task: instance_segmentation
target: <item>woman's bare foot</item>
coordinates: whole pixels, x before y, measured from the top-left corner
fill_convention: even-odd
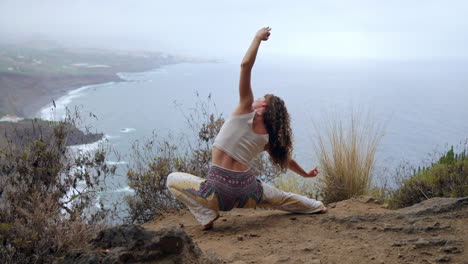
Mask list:
[[[202,229],[200,230],[205,231],[213,229],[214,224],[214,220],[215,221],[219,218],[219,214],[216,218],[207,224],[206,225],[202,225]]]

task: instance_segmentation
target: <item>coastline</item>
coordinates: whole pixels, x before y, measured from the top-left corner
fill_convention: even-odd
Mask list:
[[[124,81],[116,75],[118,74],[108,74],[102,75],[98,74],[78,75],[71,75],[67,74],[61,75],[44,76],[38,75],[28,75],[13,73],[0,73],[0,80],[3,84],[2,91],[5,95],[3,99],[3,114],[8,114],[26,118],[35,118],[38,111],[49,104],[73,90],[89,85],[95,85],[103,83]]]
[[[34,118],[41,109],[52,103],[52,100],[56,101],[60,98],[67,95],[70,92],[83,87],[88,86],[97,85],[112,82],[119,82],[124,81],[116,75],[115,77],[109,76],[104,76],[103,78],[99,78],[83,79],[83,81],[69,85],[60,89],[56,89],[52,90],[49,94],[45,94],[36,98],[32,101],[26,103],[23,107],[23,112],[26,118]]]
[[[130,72],[143,72],[158,68],[162,66],[186,62],[209,62],[209,60],[170,55],[158,52],[138,51],[119,51],[88,49],[79,49],[61,48],[50,50],[46,50],[24,47],[0,46],[5,51],[0,54],[0,117],[7,116],[33,118],[41,108],[72,91],[84,86],[123,81],[117,73]]]
[[[12,122],[8,121],[0,122],[0,130],[6,133],[14,135],[13,130],[30,131],[29,128],[33,126],[31,122],[39,122],[42,126],[47,127],[46,122],[51,120],[44,119],[41,115],[41,110],[51,105],[53,101],[59,105],[60,98],[65,98],[73,91],[102,84],[116,82],[121,82],[126,81],[119,77],[118,73],[106,74],[99,74],[73,75],[67,74],[47,76],[39,75],[30,75],[14,73],[8,73],[0,72],[0,81],[2,85],[2,98],[0,98],[0,107],[3,102],[3,107],[0,112],[0,118],[3,116],[12,116],[14,119],[21,120]],[[67,145],[72,146],[75,151],[98,147],[96,145],[107,137],[102,133],[86,133],[77,128],[73,128]],[[0,148],[5,145],[5,140],[0,135]],[[12,112],[3,113],[5,109],[10,109]],[[161,67],[156,66],[145,70],[150,70]]]

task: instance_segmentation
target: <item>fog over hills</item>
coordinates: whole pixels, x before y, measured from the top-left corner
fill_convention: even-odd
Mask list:
[[[364,0],[358,1],[333,0],[281,2],[243,0],[239,1],[153,1],[147,0],[135,2],[126,0],[82,1],[71,1],[48,0],[44,1],[6,0],[0,2],[0,33],[3,41],[12,41],[45,38],[69,45],[118,49],[154,50],[180,54],[187,54],[214,58],[240,56],[257,28],[268,25],[273,28],[271,42],[263,48],[264,54],[350,58],[377,58],[396,59],[446,57],[467,57],[468,23],[466,16],[468,2],[460,0],[446,2],[434,0],[424,1],[398,1],[380,2]]]

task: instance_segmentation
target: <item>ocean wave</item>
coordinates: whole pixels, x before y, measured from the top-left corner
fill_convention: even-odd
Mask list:
[[[109,165],[121,165],[128,164],[128,162],[126,161],[107,161],[105,162]]]
[[[82,181],[78,181],[75,188],[71,187],[61,199],[60,198],[61,202],[65,202],[65,207],[69,209],[72,209],[73,205],[73,200],[72,198],[81,193],[86,189],[86,183],[83,179]],[[76,170],[81,170],[77,167],[76,167],[71,170],[70,174],[72,174],[76,172]],[[62,214],[66,214],[66,210],[65,209],[61,209]],[[84,170],[84,169],[85,168],[81,169]]]
[[[122,192],[130,193],[134,193],[134,190],[128,186],[125,187],[111,191],[114,193],[124,193]]]
[[[75,154],[88,153],[98,150],[102,143],[107,142],[108,138],[107,135],[104,135],[102,139],[92,143],[87,144],[73,145],[68,147],[68,150]]]
[[[4,116],[0,118],[0,122],[14,122],[14,123],[24,120],[24,118],[11,115],[7,115],[5,116]]]
[[[106,133],[105,137],[108,139],[117,139],[122,137],[119,135],[107,135]]]
[[[122,133],[128,133],[136,131],[136,129],[134,128],[123,128],[119,131]]]

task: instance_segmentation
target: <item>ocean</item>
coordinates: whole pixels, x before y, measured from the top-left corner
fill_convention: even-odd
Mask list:
[[[403,162],[408,162],[417,166],[436,150],[445,150],[447,146],[460,144],[468,138],[468,61],[458,60],[353,60],[294,58],[266,59],[259,57],[252,73],[252,87],[256,98],[268,93],[272,93],[284,99],[290,113],[295,140],[294,156],[307,171],[317,165],[313,147],[314,123],[320,125],[320,121],[331,112],[347,117],[352,108],[362,113],[370,113],[374,121],[385,126],[385,134],[378,149],[377,157],[378,165],[391,170]],[[126,169],[132,163],[129,155],[133,142],[150,138],[153,133],[163,136],[188,132],[184,114],[190,114],[197,102],[196,93],[203,100],[209,96],[216,107],[216,112],[227,118],[238,103],[239,62],[221,62],[217,63],[186,63],[171,65],[145,72],[118,74],[124,81],[83,87],[55,100],[57,108],[51,112],[51,104],[43,107],[36,115],[44,119],[56,120],[65,115],[65,109],[79,109],[83,117],[89,117],[91,112],[98,118],[86,118],[84,123],[93,132],[103,132],[107,141],[120,155],[119,159],[112,154],[107,163],[119,166],[117,173],[111,180],[113,187],[102,196],[112,196],[112,200],[121,200],[122,195],[131,195],[132,191],[126,183]],[[75,146],[75,150],[89,150],[95,148],[99,143],[82,146]]]

